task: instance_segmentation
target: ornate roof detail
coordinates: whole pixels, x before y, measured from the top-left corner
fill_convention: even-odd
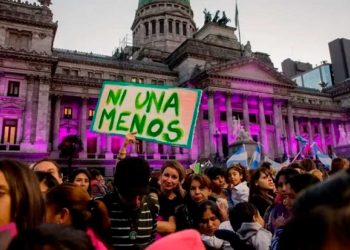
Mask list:
[[[190,0],[139,0],[138,8],[140,9],[141,8],[147,5],[158,2],[165,2],[176,3],[188,6],[189,8],[190,6]]]

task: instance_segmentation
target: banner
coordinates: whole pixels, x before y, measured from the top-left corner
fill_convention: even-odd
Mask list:
[[[95,132],[109,134],[120,135],[124,135],[130,132],[137,132],[136,138],[143,140],[175,146],[180,146],[188,148],[192,147],[193,136],[199,108],[202,92],[201,90],[193,89],[176,88],[167,86],[144,84],[136,84],[123,82],[105,81],[101,89],[98,102],[90,129]]]

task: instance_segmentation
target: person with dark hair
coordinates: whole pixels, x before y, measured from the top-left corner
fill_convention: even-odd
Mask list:
[[[240,202],[247,202],[249,198],[249,188],[247,184],[248,178],[246,168],[240,164],[234,164],[234,165],[228,168],[227,171],[227,177],[231,195],[231,198],[227,200],[230,201],[232,200],[233,203],[231,207],[236,204]]]
[[[210,249],[222,249],[223,245],[223,241],[215,237],[214,233],[219,227],[223,219],[221,212],[218,206],[214,201],[207,200],[200,203],[197,210],[195,214],[195,224],[201,235],[202,240],[206,247]]]
[[[54,161],[50,159],[46,158],[45,158],[36,162],[32,167],[33,171],[39,171],[48,172],[52,174],[56,179],[59,184],[63,183],[62,176],[62,174],[60,166]]]
[[[282,169],[276,174],[275,183],[277,191],[277,195],[273,204],[267,208],[264,217],[265,224],[265,228],[273,234],[277,227],[281,226],[279,223],[286,220],[290,216],[289,211],[286,207],[284,201],[285,201],[286,187],[289,180],[294,176],[298,175],[300,173],[292,168],[289,167]]]
[[[14,236],[18,232],[33,228],[43,222],[45,217],[45,206],[42,194],[41,194],[38,181],[33,172],[29,168],[29,167],[15,160],[8,160],[0,160],[0,228],[9,227],[11,232],[10,237]],[[3,245],[6,240],[2,239]]]
[[[275,189],[275,186],[270,171],[265,168],[259,168],[252,174],[249,187],[250,188],[249,201],[251,203],[255,205],[259,211],[259,212],[263,217],[265,214],[265,212],[268,207],[273,204],[275,195],[274,193]]]
[[[114,179],[115,192],[107,195],[102,199],[107,206],[109,213],[111,224],[112,243],[115,248],[120,249],[142,249],[154,241],[157,224],[157,218],[159,210],[157,195],[150,195],[150,168],[148,162],[141,158],[129,157],[119,161],[117,164]]]
[[[88,235],[83,231],[72,228],[64,225],[54,224],[43,224],[35,228],[29,230],[25,230],[14,238],[7,249],[8,250],[49,250],[77,250],[75,249],[84,250],[94,250],[96,249],[93,245]]]
[[[227,193],[228,184],[226,182],[226,176],[225,171],[223,168],[217,167],[211,167],[210,169],[209,167],[205,173],[209,178],[211,180],[212,186],[211,191],[212,189],[212,195],[217,198],[221,197],[222,198],[227,199],[228,196]]]
[[[107,188],[104,181],[104,178],[99,170],[95,169],[91,169],[93,170],[90,170],[91,178],[90,187],[91,191],[91,195],[93,199],[96,199],[104,197],[107,193]]]
[[[242,241],[247,245],[251,245],[257,250],[269,250],[271,244],[272,234],[268,230],[264,229],[264,221],[260,214],[258,210],[253,204],[247,202],[243,202],[238,204],[230,210],[229,215],[230,222],[234,231],[237,233],[241,241]]]
[[[91,179],[91,175],[88,170],[80,168],[76,169],[74,169],[70,175],[68,181],[85,189],[90,195],[91,193],[91,188],[90,183]]]
[[[106,242],[110,239],[106,239],[109,233],[110,225],[107,209],[102,201],[91,200],[89,193],[80,187],[70,183],[66,183],[55,187],[48,192],[46,196],[46,201],[47,213],[46,217],[48,223],[62,224],[69,225],[76,229],[82,230],[87,232],[96,248],[101,250],[106,249],[105,245],[102,241]]]
[[[59,185],[56,179],[51,173],[39,171],[36,171],[34,172],[39,182],[41,192],[45,195],[50,189],[58,185]]]
[[[301,160],[300,164],[302,168],[305,172],[309,172],[315,169],[317,169],[316,163],[311,159],[306,159],[308,158]]]
[[[331,175],[332,175],[337,172],[344,169],[348,169],[349,167],[349,161],[347,159],[343,158],[336,158],[332,160],[331,169],[329,173]]]
[[[187,177],[184,184],[185,189],[186,193],[185,202],[184,204],[180,205],[175,209],[175,213],[176,229],[178,231],[186,229],[195,228],[194,219],[194,215],[198,208],[198,204],[209,199],[211,194],[211,184],[210,180],[206,175],[198,174],[192,174]]]

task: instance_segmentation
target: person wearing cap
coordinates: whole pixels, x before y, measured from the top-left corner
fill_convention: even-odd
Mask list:
[[[115,192],[108,194],[102,199],[107,206],[111,224],[111,232],[112,240],[111,244],[117,249],[143,249],[153,242],[155,237],[157,224],[157,218],[159,210],[158,200],[156,195],[150,195],[150,177],[151,172],[148,162],[143,159],[135,157],[129,157],[119,161],[116,167],[116,171],[114,177],[114,186]]]

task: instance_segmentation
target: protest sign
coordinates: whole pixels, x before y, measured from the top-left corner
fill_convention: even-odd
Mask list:
[[[91,131],[108,134],[124,135],[130,132],[137,132],[137,138],[143,140],[172,145],[190,148],[192,144],[193,136],[201,98],[202,91],[194,89],[174,88],[175,87],[145,84],[137,84],[122,82],[105,81],[100,92],[98,103],[96,108],[91,126]]]

